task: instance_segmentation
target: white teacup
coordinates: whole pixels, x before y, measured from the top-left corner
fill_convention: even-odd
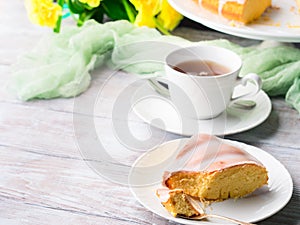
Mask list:
[[[191,46],[193,47],[181,48],[172,52],[166,57],[165,66],[166,77],[157,79],[168,84],[168,91],[156,81],[151,80],[157,90],[169,93],[171,100],[182,115],[190,118],[201,119],[210,119],[219,115],[224,112],[231,101],[233,101],[232,96],[234,88],[240,83],[244,85],[249,81],[252,81],[256,87],[252,92],[237,98],[254,95],[260,91],[261,87],[261,80],[258,75],[252,73],[247,75],[238,82],[237,78],[242,65],[242,59],[234,52],[224,48],[213,46]],[[192,75],[179,71],[178,70],[177,66],[183,63],[202,60],[203,61],[210,61],[225,67],[226,71],[218,75]]]

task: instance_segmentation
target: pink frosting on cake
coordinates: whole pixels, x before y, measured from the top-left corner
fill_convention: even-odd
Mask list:
[[[193,171],[197,171],[210,172],[227,168],[233,166],[248,163],[258,164],[261,165],[261,163],[255,158],[246,152],[236,147],[226,143],[226,141],[211,135],[205,134],[199,134],[192,137],[180,151],[176,157],[176,161],[181,161],[182,168],[178,168],[178,170]]]

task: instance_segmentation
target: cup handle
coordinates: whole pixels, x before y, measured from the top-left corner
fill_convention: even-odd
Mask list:
[[[167,78],[163,77],[159,77],[157,78],[152,78],[148,80],[150,85],[152,86],[152,88],[160,94],[165,97],[170,97],[170,93],[169,93],[167,81],[168,81]]]
[[[232,96],[231,101],[234,101],[241,98],[253,96],[255,95],[261,90],[262,86],[262,81],[260,77],[257,74],[253,73],[249,73],[241,79],[238,83],[239,84],[243,84],[241,85],[246,86],[247,83],[250,82],[254,83],[256,88],[252,91],[248,93],[238,96],[234,98]]]

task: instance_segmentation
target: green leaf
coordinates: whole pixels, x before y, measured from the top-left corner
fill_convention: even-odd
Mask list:
[[[71,12],[75,14],[79,14],[83,13],[86,9],[85,8],[85,4],[82,3],[77,0],[69,0],[67,1],[68,5],[68,6]]]
[[[103,9],[105,13],[110,19],[115,20],[119,20],[123,19],[132,21],[132,16],[127,14],[128,8],[128,7],[132,7],[132,12],[137,12],[133,9],[132,5],[127,6],[126,5],[127,9],[125,7],[122,0],[102,0],[100,4],[100,5]]]
[[[122,0],[122,2],[126,11],[128,17],[130,22],[133,23],[135,20],[135,18],[137,14],[137,12],[132,4],[127,0]]]
[[[91,18],[92,19],[96,20],[97,22],[102,23],[103,21],[104,13],[102,8],[100,7],[101,8],[97,8]]]
[[[77,22],[78,27],[79,26],[82,26],[84,23],[86,21],[93,18],[93,17],[96,13],[98,11],[96,7],[94,10],[88,11],[88,10],[80,14],[79,18]]]

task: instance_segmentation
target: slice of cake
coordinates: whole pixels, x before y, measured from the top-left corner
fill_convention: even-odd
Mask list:
[[[171,190],[167,188],[159,188],[156,193],[159,198],[160,198],[161,202],[166,209],[175,217],[178,215],[183,215],[187,217],[192,217],[201,215],[200,214],[200,213],[195,202],[192,197],[184,193],[182,189],[179,189]]]
[[[258,19],[269,6],[271,6],[271,0],[199,0],[199,4],[201,4],[204,8],[209,10],[220,15],[221,15],[230,20],[233,20],[241,22],[245,24],[252,22],[254,20]]]
[[[251,193],[266,184],[268,180],[268,176],[266,168],[255,158],[241,149],[226,143],[226,141],[211,135],[204,134],[200,134],[192,137],[183,148],[179,152],[176,158],[178,164],[185,165],[175,171],[164,173],[162,185],[170,191],[169,195],[164,195],[157,193],[162,203],[173,215],[183,213],[176,211],[178,205],[188,205],[189,200],[183,195],[187,195],[202,202],[207,202],[222,201],[231,198],[239,198]],[[188,216],[197,214],[192,210],[186,210],[190,212],[184,215]],[[183,203],[178,203],[181,198]],[[182,197],[178,196],[181,192]],[[170,203],[176,203],[174,206]],[[162,199],[160,196],[164,196]]]

